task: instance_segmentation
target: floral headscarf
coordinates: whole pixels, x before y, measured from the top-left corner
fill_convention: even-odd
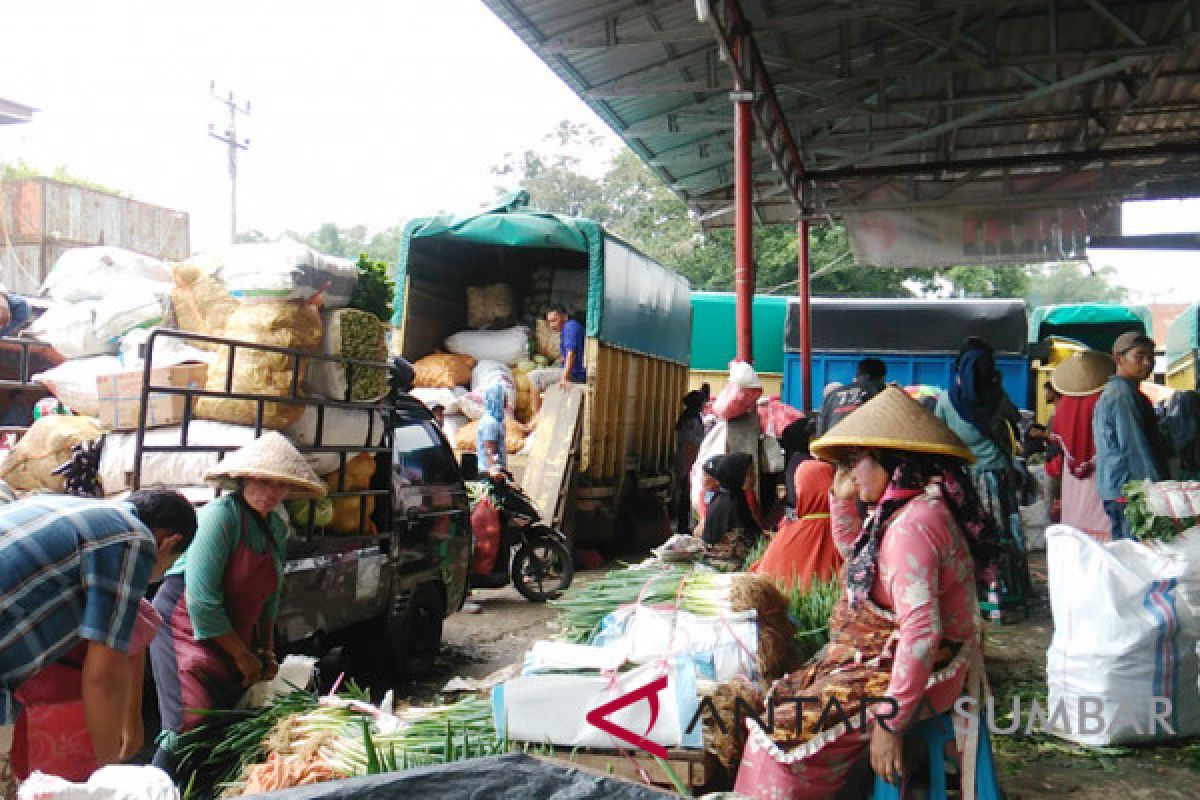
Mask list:
[[[909,501],[923,493],[929,484],[935,483],[939,488],[943,499],[965,537],[974,562],[977,578],[989,580],[1005,553],[995,521],[984,507],[963,465],[958,461],[908,453],[885,451],[878,456],[881,462],[891,473],[891,478],[873,513],[866,518],[847,564],[846,583],[851,605],[857,607],[868,598],[878,570],[878,556],[886,525]]]

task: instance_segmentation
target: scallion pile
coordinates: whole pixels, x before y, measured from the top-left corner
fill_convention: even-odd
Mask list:
[[[645,604],[675,603],[678,597],[680,609],[702,616],[715,616],[731,611],[728,598],[733,576],[690,566],[669,565],[664,567],[637,567],[611,571],[602,578],[567,592],[561,599],[550,603],[559,610],[560,639],[574,643],[590,643],[599,631],[604,618],[619,607],[640,601]]]
[[[789,614],[796,627],[795,639],[799,660],[805,661],[821,649],[829,639],[829,620],[834,606],[843,591],[840,583],[836,579],[828,581],[815,581],[808,587],[794,586],[789,595]]]

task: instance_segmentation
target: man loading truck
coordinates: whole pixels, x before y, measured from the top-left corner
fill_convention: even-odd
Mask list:
[[[586,372],[583,351],[586,334],[583,325],[570,317],[563,305],[555,305],[546,314],[546,321],[549,328],[560,335],[560,348],[561,368],[546,368],[530,372],[529,377],[534,389],[533,402],[533,410],[535,415],[540,409],[544,392],[556,383],[565,388],[573,384],[582,384],[586,382]]]

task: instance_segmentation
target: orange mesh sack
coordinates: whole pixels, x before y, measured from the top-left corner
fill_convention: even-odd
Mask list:
[[[455,434],[454,445],[458,451],[472,452],[476,451],[476,438],[478,433],[479,423],[477,419],[461,427]],[[515,420],[505,419],[505,448],[508,454],[518,454],[525,446],[526,438],[516,426]]]
[[[225,288],[200,267],[184,263],[176,265],[172,271],[174,286],[171,292],[171,303],[178,329],[186,332],[217,336],[223,336],[226,323],[233,316],[237,303]],[[215,345],[190,341],[193,346],[205,349],[214,349]]]
[[[419,360],[413,364],[415,374],[414,383],[417,388],[452,388],[460,386],[470,386],[472,371],[477,362],[474,356],[444,353],[435,353]]]

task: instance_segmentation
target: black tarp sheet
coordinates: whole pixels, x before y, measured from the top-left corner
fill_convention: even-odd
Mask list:
[[[439,800],[661,800],[678,796],[520,754],[510,754],[400,772],[330,782],[253,796],[273,800],[395,800],[399,798],[435,798]]]
[[[812,304],[812,326],[813,350],[820,352],[956,353],[968,336],[977,336],[989,342],[1000,355],[1024,355],[1027,346],[1028,320],[1025,304],[1022,300],[993,299],[934,300],[814,298]],[[800,307],[797,299],[789,302],[784,336],[786,352],[800,352]]]

